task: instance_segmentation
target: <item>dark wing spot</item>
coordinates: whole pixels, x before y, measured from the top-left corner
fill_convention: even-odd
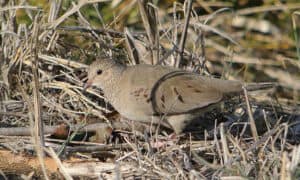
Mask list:
[[[187,85],[187,88],[193,88],[193,86],[191,85]]]
[[[179,95],[177,96],[178,100],[182,103],[184,103],[184,101],[181,95]]]
[[[163,95],[162,94],[161,98],[160,98],[163,103],[165,103],[165,96]]]
[[[175,86],[173,89],[176,95],[177,95],[177,99],[181,102],[184,103],[184,101],[182,97],[179,93],[177,89],[176,88]]]
[[[146,99],[148,96],[147,94],[143,94],[143,95]]]
[[[194,92],[198,93],[202,93],[202,91],[198,89],[194,89]]]
[[[141,92],[142,94],[144,90],[145,91],[143,88],[140,88],[136,90],[131,93],[129,93],[137,97],[141,95]],[[144,94],[144,96],[145,96],[145,95]]]
[[[162,103],[162,108],[165,109],[165,105],[163,104]]]
[[[152,98],[149,98],[145,101],[148,103],[150,103],[151,99]]]
[[[175,86],[173,89],[177,96],[178,94],[179,96],[179,93],[176,88]]]

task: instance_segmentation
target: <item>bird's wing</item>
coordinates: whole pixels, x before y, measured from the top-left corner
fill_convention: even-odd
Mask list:
[[[166,75],[159,80],[155,85],[152,91],[152,104],[153,108],[157,113],[164,114],[179,114],[188,112],[197,109],[205,107],[211,104],[217,103],[223,99],[224,94],[226,94],[231,85],[233,89],[237,82],[235,81],[228,81],[206,77],[195,74],[179,71],[175,72],[172,72]],[[221,86],[226,86],[223,91]]]

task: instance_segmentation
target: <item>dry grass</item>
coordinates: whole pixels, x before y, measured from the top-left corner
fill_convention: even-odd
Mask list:
[[[49,5],[42,8],[25,3],[15,4],[11,1],[3,2],[0,11],[1,26],[0,73],[0,150],[0,172],[3,177],[32,176],[51,177],[49,167],[48,154],[60,170],[62,176],[67,179],[80,176],[91,178],[101,177],[105,179],[116,178],[131,179],[135,178],[160,179],[244,179],[248,177],[259,179],[296,179],[300,177],[298,165],[300,160],[299,136],[300,108],[300,74],[299,47],[297,26],[300,3],[288,4],[265,5],[249,8],[244,8],[232,13],[230,3],[196,1],[192,4],[188,1],[184,4],[176,3],[172,6],[162,3],[166,8],[149,4],[145,1],[113,1],[111,6],[102,0],[79,1],[69,6],[59,1],[52,0]],[[220,112],[209,112],[198,125],[197,131],[173,138],[166,131],[150,134],[143,132],[146,125],[140,124],[133,125],[118,117],[105,100],[101,90],[93,88],[84,93],[82,88],[86,77],[86,65],[103,54],[130,64],[144,63],[168,65],[207,75],[213,75],[228,79],[236,79],[248,82],[270,81],[278,83],[278,88],[268,91],[250,93],[245,90],[245,95],[225,103],[225,108]],[[39,155],[37,166],[42,165],[40,174],[33,168],[34,173],[22,171],[18,166],[6,167],[4,156],[9,156],[1,150],[8,150],[25,157],[31,153]],[[115,11],[113,18],[103,18],[103,11]],[[131,15],[142,12],[141,19]],[[204,10],[210,14],[201,16],[200,10]],[[26,16],[29,20],[24,24],[21,19]],[[271,19],[271,15],[279,19],[279,23]],[[101,28],[94,24],[94,20],[101,23]],[[294,34],[296,41],[289,34]],[[291,23],[284,23],[288,19]],[[39,136],[43,132],[46,136]]]

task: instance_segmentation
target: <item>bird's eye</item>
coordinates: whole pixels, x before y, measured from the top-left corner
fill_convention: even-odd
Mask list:
[[[98,75],[102,74],[102,70],[100,69],[98,70],[97,70],[96,74],[97,72],[97,76]]]

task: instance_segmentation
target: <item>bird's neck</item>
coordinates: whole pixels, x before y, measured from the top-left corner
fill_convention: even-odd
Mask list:
[[[108,75],[108,78],[105,83],[104,83],[102,88],[104,92],[106,98],[113,104],[113,102],[117,93],[119,93],[118,91],[122,89],[118,88],[120,82],[122,77],[122,75],[126,68],[126,66],[120,65],[115,65],[117,66],[113,66],[111,71],[109,72],[112,73]]]

